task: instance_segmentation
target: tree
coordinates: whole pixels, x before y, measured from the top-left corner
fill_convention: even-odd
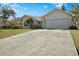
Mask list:
[[[1,10],[1,15],[3,19],[4,26],[7,27],[6,24],[7,21],[10,16],[15,17],[15,11],[12,9],[5,6],[3,6]]]
[[[30,28],[34,28],[34,22],[32,18],[30,16],[30,18],[26,20],[26,23],[30,25]]]
[[[76,25],[79,24],[79,6],[77,5],[73,5],[72,7],[72,11],[71,12],[76,15],[75,16],[73,19],[72,23]]]
[[[63,2],[63,6],[62,4],[61,9],[65,11],[66,9],[65,8],[65,4]]]
[[[79,14],[79,6],[75,5],[73,5],[72,8],[72,13],[77,14]]]

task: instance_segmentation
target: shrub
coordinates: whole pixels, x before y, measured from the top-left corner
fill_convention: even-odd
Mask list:
[[[70,26],[69,29],[79,29],[75,26]]]
[[[9,29],[13,26],[6,26],[8,27],[4,26],[1,26],[0,29]]]
[[[43,29],[43,27],[41,26],[36,26],[35,29]]]
[[[7,29],[11,29],[12,26],[6,26],[8,27],[4,27]]]
[[[21,29],[21,27],[19,26],[16,26],[12,27],[12,29]]]

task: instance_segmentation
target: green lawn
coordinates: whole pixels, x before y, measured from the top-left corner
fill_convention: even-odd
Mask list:
[[[31,31],[33,29],[5,29],[7,30],[3,29],[5,30],[0,30],[0,39],[3,38],[8,37],[14,35],[25,32]]]
[[[71,33],[73,37],[74,42],[78,50],[79,50],[79,30],[71,30]]]

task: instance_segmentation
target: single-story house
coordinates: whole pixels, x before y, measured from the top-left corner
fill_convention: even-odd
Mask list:
[[[75,24],[76,19],[75,18],[75,14],[73,14],[69,12],[63,10],[57,9],[55,9],[51,11],[47,13],[47,14],[42,17],[42,21],[43,19],[42,23],[42,27],[48,29],[67,29],[71,26]],[[73,22],[74,20],[74,24]]]
[[[31,17],[33,19],[34,27],[35,28],[40,28],[42,25],[42,20],[38,17],[33,17],[31,16],[25,15],[21,18],[21,22],[22,28],[30,28],[30,24],[26,24],[28,23],[26,21]]]
[[[68,29],[70,26],[75,25],[76,25],[76,15],[70,12],[59,9],[54,9],[50,11],[46,14],[42,16],[38,17],[32,17],[31,15],[32,18],[34,22],[34,26],[37,28],[51,29]],[[22,21],[21,26],[22,24],[22,28],[30,28],[30,25],[26,23],[26,21],[30,16],[26,15],[24,15],[21,19]]]
[[[26,22],[27,19],[29,19],[29,16],[27,15],[23,15],[25,16],[22,16],[20,20],[21,20],[21,27],[24,28],[30,28],[30,27]]]
[[[42,19],[39,17],[33,17],[34,25],[35,28],[42,28]]]

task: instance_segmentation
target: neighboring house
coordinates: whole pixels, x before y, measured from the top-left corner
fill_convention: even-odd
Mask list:
[[[70,26],[75,25],[75,20],[76,22],[75,16],[76,15],[69,12],[63,10],[57,9],[55,9],[49,12],[45,15],[44,15],[42,19],[43,19],[42,26],[43,28],[50,29],[68,29]],[[74,24],[73,22],[74,20]]]

